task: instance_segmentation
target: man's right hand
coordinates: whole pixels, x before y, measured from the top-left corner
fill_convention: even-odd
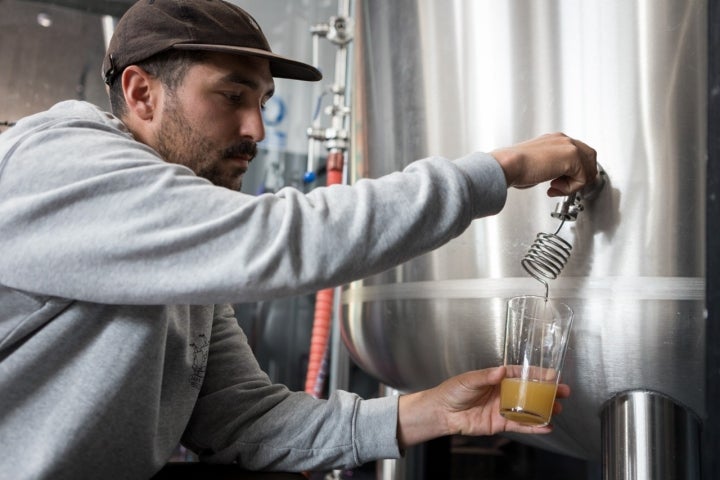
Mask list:
[[[551,182],[547,194],[552,197],[568,195],[579,190],[595,181],[598,173],[596,159],[596,151],[581,141],[569,137],[562,133],[553,133],[544,135],[512,146],[495,150],[491,153],[501,166],[505,174],[508,187],[527,188],[547,181]]]

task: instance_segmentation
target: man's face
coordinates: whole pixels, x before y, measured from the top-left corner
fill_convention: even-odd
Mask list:
[[[187,166],[199,176],[206,178],[216,185],[235,190],[240,190],[243,176],[256,153],[256,143],[264,138],[262,108],[273,93],[274,85],[267,60],[252,57],[213,53],[206,62],[195,64],[189,68],[183,81],[174,92],[166,92],[159,114],[160,121],[153,146],[165,160]]]

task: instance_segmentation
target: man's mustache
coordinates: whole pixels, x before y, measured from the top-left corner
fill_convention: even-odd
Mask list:
[[[248,156],[252,160],[256,156],[257,152],[257,143],[252,141],[247,140],[239,143],[230,147],[224,151],[224,158],[229,158],[243,156]]]

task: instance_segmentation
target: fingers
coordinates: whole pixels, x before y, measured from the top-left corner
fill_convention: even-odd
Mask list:
[[[504,431],[508,432],[528,434],[547,434],[552,432],[553,428],[552,423],[541,427],[537,426],[533,426],[523,425],[512,421],[508,421]]]
[[[549,196],[566,196],[571,194],[594,182],[598,174],[596,156],[596,151],[583,142],[579,140],[566,137],[571,143],[573,148],[569,150],[567,159],[568,163],[563,174],[551,180],[550,187],[547,192]]]
[[[566,384],[561,384],[558,384],[556,395],[556,398],[567,398],[569,397],[571,392],[570,387]]]
[[[423,398],[429,398],[440,406],[439,410],[444,420],[439,422],[433,417],[432,424],[444,425],[444,432],[459,433],[466,435],[485,435],[506,431],[530,434],[544,434],[552,432],[552,426],[543,427],[524,425],[508,420],[500,414],[500,385],[508,370],[502,365],[463,373],[452,377],[429,391],[431,395],[424,394]],[[564,399],[570,395],[570,387],[565,384],[559,384],[556,393],[556,399]],[[401,416],[407,413],[409,399],[414,399],[413,395],[405,395],[401,400]],[[562,410],[562,405],[556,401],[553,406],[553,414],[559,414]],[[404,423],[403,432],[411,432]],[[419,414],[414,413],[409,417],[417,419]],[[405,437],[412,438],[409,433],[405,433]]]
[[[571,392],[570,387],[566,384],[559,384],[557,388],[556,395],[556,400],[553,405],[553,415],[558,414],[562,412],[563,408],[562,404],[557,401],[557,399],[561,399],[568,398]]]
[[[581,141],[573,138],[573,142],[580,151],[581,153],[581,161],[583,162],[583,166],[586,170],[588,175],[587,179],[590,184],[596,178],[598,173],[597,166],[597,152],[593,148]]]
[[[581,189],[595,180],[597,173],[596,151],[590,146],[579,140],[571,138],[561,133],[553,133],[544,135],[511,147],[494,151],[493,154],[505,173],[508,186],[519,188],[525,188],[547,181],[551,182],[547,195],[554,196],[565,196]]]

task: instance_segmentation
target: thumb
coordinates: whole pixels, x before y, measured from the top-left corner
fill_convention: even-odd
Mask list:
[[[500,383],[506,374],[506,370],[505,366],[498,366],[500,367],[491,368],[489,369],[487,378],[488,384],[492,385],[496,385]]]
[[[503,365],[498,367],[494,367],[468,372],[462,376],[461,383],[465,385],[468,388],[475,389],[499,384],[505,376],[506,369]]]

